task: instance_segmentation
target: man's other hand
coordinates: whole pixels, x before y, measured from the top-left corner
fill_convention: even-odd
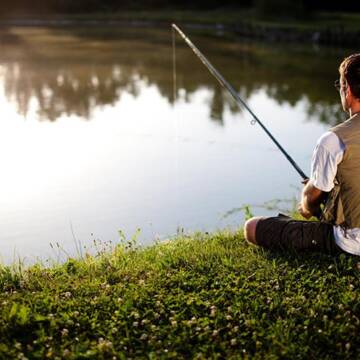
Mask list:
[[[320,206],[324,193],[324,192],[318,189],[313,185],[311,181],[307,181],[303,189],[302,194],[300,206],[298,208],[299,213],[305,218],[308,219],[312,216],[317,216],[320,212]]]
[[[300,214],[306,219],[310,219],[312,216],[312,214],[307,210],[303,209],[302,205],[303,204],[299,203],[297,209]]]
[[[309,181],[311,179],[308,178],[306,179],[305,179],[302,181],[300,182],[304,185],[306,185]]]

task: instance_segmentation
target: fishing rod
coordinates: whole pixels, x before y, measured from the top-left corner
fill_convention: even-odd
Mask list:
[[[245,102],[238,94],[234,89],[214,67],[200,51],[180,29],[176,24],[172,24],[173,31],[177,31],[182,38],[198,57],[201,61],[224,88],[228,90],[238,105],[240,106],[240,104],[245,107],[252,116],[256,123],[258,123],[279,149],[303,179],[303,180],[307,180],[309,178],[305,174],[291,157],[279,143],[275,138],[259,119],[253,112]]]

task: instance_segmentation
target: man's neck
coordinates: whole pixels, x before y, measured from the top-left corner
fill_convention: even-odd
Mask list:
[[[349,109],[349,113],[350,117],[356,114],[360,113],[360,102],[356,104]]]

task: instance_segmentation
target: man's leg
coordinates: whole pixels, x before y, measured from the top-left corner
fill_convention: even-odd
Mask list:
[[[246,221],[244,225],[244,231],[245,239],[250,242],[254,244],[257,244],[256,239],[256,228],[258,221],[265,218],[263,217],[252,217],[252,218]]]
[[[328,253],[337,253],[339,249],[336,244],[333,233],[333,226],[328,224],[315,221],[302,221],[296,220],[284,215],[280,214],[275,217],[255,217],[248,220],[244,226],[245,238],[250,242],[257,245],[270,249],[294,250],[298,251],[305,250],[318,251]]]

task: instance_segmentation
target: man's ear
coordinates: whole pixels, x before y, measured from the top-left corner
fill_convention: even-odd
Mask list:
[[[347,85],[346,90],[346,94],[347,96],[352,95],[351,89],[349,85]]]
[[[348,102],[351,102],[354,97],[351,90],[350,86],[347,84],[345,92],[345,96]]]

